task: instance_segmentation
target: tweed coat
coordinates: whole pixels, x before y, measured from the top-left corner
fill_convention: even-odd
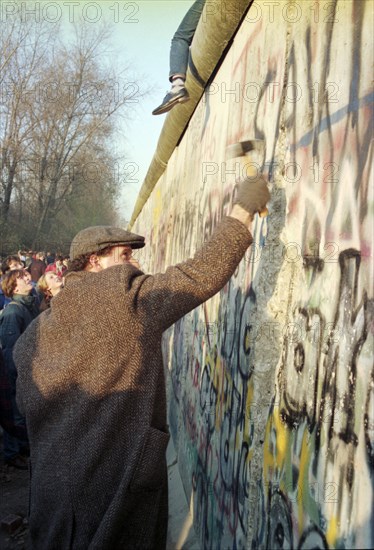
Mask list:
[[[65,288],[51,301],[51,309],[41,314],[18,340],[14,353],[18,373],[17,392],[19,406],[26,418],[31,450],[31,487],[29,524],[33,549],[78,549],[165,548],[167,521],[167,477],[165,452],[169,438],[166,417],[166,398],[161,346],[162,333],[182,316],[218,292],[230,278],[252,240],[249,230],[236,219],[227,217],[216,228],[211,238],[193,258],[168,268],[164,274],[146,275],[129,264],[111,267],[99,273],[79,272],[67,275]]]

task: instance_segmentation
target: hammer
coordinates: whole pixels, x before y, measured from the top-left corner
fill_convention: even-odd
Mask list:
[[[231,159],[238,158],[240,167],[240,172],[242,173],[245,167],[247,179],[255,179],[258,174],[258,171],[254,163],[248,163],[248,161],[254,153],[260,154],[264,157],[265,149],[265,141],[258,139],[242,141],[229,145],[226,150],[226,155],[227,159]],[[264,217],[268,215],[268,209],[266,208],[258,214],[260,217]]]

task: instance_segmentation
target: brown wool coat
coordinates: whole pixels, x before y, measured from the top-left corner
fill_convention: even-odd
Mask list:
[[[53,299],[50,309],[39,316],[19,339],[14,352],[18,372],[17,397],[20,408],[26,417],[31,449],[31,468],[30,529],[33,549],[84,549],[161,548],[165,546],[167,523],[167,478],[165,452],[169,437],[166,420],[166,399],[161,347],[162,333],[181,317],[219,291],[230,278],[252,240],[249,231],[238,220],[227,217],[216,229],[211,240],[191,259],[154,276],[145,275],[131,265],[115,266],[98,273],[78,272],[68,276],[64,290]]]

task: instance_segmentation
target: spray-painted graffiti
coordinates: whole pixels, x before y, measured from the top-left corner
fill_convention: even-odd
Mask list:
[[[304,305],[295,307],[289,333],[284,339],[274,406],[269,417],[265,447],[264,474],[265,486],[269,486],[265,500],[265,513],[269,518],[267,526],[267,540],[276,546],[281,530],[293,544],[304,548],[313,531],[313,540],[321,542],[314,548],[343,547],[358,547],[354,529],[349,520],[357,513],[357,502],[354,494],[355,470],[366,470],[368,476],[373,475],[370,470],[371,448],[361,433],[367,408],[362,407],[365,397],[357,392],[358,384],[370,387],[370,372],[357,373],[357,363],[363,345],[367,339],[369,318],[367,294],[365,290],[358,296],[360,253],[350,248],[339,255],[340,281],[338,300],[333,321],[325,332],[326,320],[320,309]],[[277,519],[280,502],[285,506],[288,530]],[[288,452],[274,444],[278,438],[286,441]],[[324,270],[317,258],[319,274],[313,285],[318,285]],[[293,513],[296,505],[300,513]],[[367,517],[366,529],[371,525]],[[308,262],[308,269],[314,269]],[[324,532],[319,528],[324,525]]]
[[[235,347],[231,339],[228,345],[228,340],[234,334],[237,340],[238,332],[230,331],[227,316],[231,308],[231,304],[236,304],[239,315],[241,307],[241,297],[230,283],[224,291],[224,296],[220,303],[218,318],[225,319],[222,330],[218,330],[218,323],[209,323],[207,310],[202,321],[195,315],[194,342],[189,350],[189,357],[187,363],[189,367],[189,390],[184,394],[183,411],[183,428],[196,448],[196,460],[191,471],[192,487],[195,495],[194,502],[195,515],[200,518],[201,532],[205,546],[210,547],[217,534],[217,530],[221,532],[220,539],[222,543],[243,546],[245,540],[246,524],[246,501],[249,489],[248,468],[253,440],[251,436],[251,419],[248,413],[248,404],[254,396],[248,385],[248,372],[244,378],[237,369],[238,354],[232,351]],[[242,347],[245,342],[241,341],[238,345]]]
[[[354,548],[374,546],[374,530],[371,519],[374,490],[374,376],[372,356],[374,337],[373,271],[372,123],[373,95],[368,68],[372,63],[371,1],[329,1],[325,19],[316,22],[316,9],[323,10],[323,3],[304,0],[301,21],[280,20],[271,26],[264,19],[243,21],[234,42],[193,117],[154,194],[146,204],[135,228],[139,231],[151,220],[149,270],[153,272],[188,257],[210,234],[232,203],[236,176],[225,166],[228,173],[201,176],[201,166],[208,161],[224,166],[226,145],[255,137],[265,140],[266,152],[262,167],[273,186],[269,220],[255,221],[254,244],[227,286],[214,298],[177,323],[164,342],[171,374],[170,425],[177,448],[181,475],[194,509],[194,524],[203,548]],[[237,89],[247,93],[223,99],[220,90]],[[265,14],[269,3],[255,2]],[[255,101],[247,94],[258,89]]]

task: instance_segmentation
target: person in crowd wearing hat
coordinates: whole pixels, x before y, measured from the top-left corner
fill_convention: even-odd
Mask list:
[[[165,548],[168,512],[167,471],[165,453],[169,438],[166,414],[166,396],[161,344],[163,332],[184,315],[214,295],[228,282],[252,241],[250,223],[255,213],[263,210],[270,197],[265,180],[260,176],[256,181],[245,181],[239,184],[232,212],[220,222],[210,239],[192,258],[154,275],[145,274],[130,263],[132,251],[146,245],[143,237],[115,227],[102,226],[83,229],[73,239],[70,251],[71,263],[63,291],[53,298],[50,308],[32,322],[16,344],[14,356],[18,371],[17,392],[18,403],[26,418],[31,450],[30,535],[32,548],[88,548],[104,550],[131,548]]]

